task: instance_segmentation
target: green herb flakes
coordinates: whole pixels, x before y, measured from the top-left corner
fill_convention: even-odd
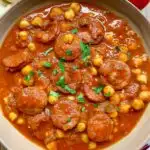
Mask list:
[[[58,65],[60,69],[60,70],[63,74],[65,71],[64,60],[62,59],[60,59]]]
[[[70,33],[74,34],[78,33],[78,29],[76,28],[70,31],[72,32]]]
[[[75,71],[80,68],[78,66],[74,66],[71,68]]]
[[[37,71],[38,77],[42,77],[43,75],[42,71],[40,70]]]
[[[50,91],[49,96],[59,97],[60,95],[60,94],[54,91]]]
[[[81,108],[81,112],[85,112],[86,108],[84,106]]]
[[[102,85],[98,87],[94,87],[93,90],[96,94],[100,94],[100,91],[101,93],[104,88],[104,86]]]
[[[71,122],[71,118],[69,117],[67,120],[68,123]]]
[[[56,69],[55,68],[52,72],[52,73],[54,76],[58,74],[58,70]]]
[[[80,93],[77,97],[78,103],[85,103],[85,100],[83,95],[81,94]]]
[[[42,66],[43,64],[43,67],[48,68],[52,67],[51,66],[51,63],[49,62],[43,62]]]
[[[67,51],[66,49],[66,55],[68,56],[72,56],[72,52],[69,48]]]
[[[110,97],[111,95],[111,93],[109,92],[103,95],[106,97]]]
[[[67,85],[65,85],[64,89],[70,93],[73,94],[75,94],[77,92],[73,89],[72,89]]]
[[[50,48],[44,52],[43,53],[44,56],[47,56],[53,49],[54,48]]]
[[[96,108],[98,108],[99,104],[96,104],[96,103],[92,105]]]
[[[34,72],[32,70],[29,74],[24,77],[24,80],[28,82],[30,81],[34,74]]]
[[[80,46],[82,54],[82,59],[84,62],[88,61],[88,60],[90,56],[90,49],[89,45],[82,42],[80,42]]]

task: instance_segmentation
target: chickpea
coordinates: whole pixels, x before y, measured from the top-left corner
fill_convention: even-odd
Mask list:
[[[48,144],[46,146],[48,150],[57,150],[57,145],[56,141],[52,141],[54,142],[51,142]]]
[[[112,42],[113,46],[118,46],[119,44],[119,39],[115,38],[113,38]]]
[[[64,13],[62,9],[58,7],[55,7],[51,9],[50,14],[50,18],[54,18],[61,15],[64,15]]]
[[[60,139],[63,138],[64,138],[64,132],[58,129],[56,131],[56,138]]]
[[[140,91],[139,97],[141,100],[146,101],[150,101],[150,91],[142,91],[141,93]]]
[[[127,53],[128,51],[128,50],[127,46],[123,45],[119,46],[122,53]]]
[[[143,63],[143,62],[142,58],[138,57],[134,57],[133,59],[133,63],[135,67],[138,67],[142,65]]]
[[[21,117],[17,119],[17,124],[20,125],[26,124],[25,123],[25,122],[24,118],[21,118]]]
[[[132,69],[132,73],[133,73],[137,75],[141,74],[142,73],[141,69]]]
[[[132,106],[135,110],[139,110],[144,108],[144,102],[140,99],[134,99],[132,105]]]
[[[89,141],[88,135],[83,133],[82,135],[81,133],[81,139],[84,143],[88,143]]]
[[[109,97],[113,95],[115,92],[115,91],[112,87],[108,85],[109,86],[105,86],[103,92],[104,92],[104,96],[105,95],[109,94]]]
[[[80,12],[81,8],[81,5],[79,3],[75,3],[75,2],[70,5],[70,6],[74,11],[76,14]]]
[[[63,33],[64,32],[68,31],[72,29],[72,25],[69,23],[64,22],[60,24],[60,29]]]
[[[24,75],[28,75],[32,70],[33,72],[33,69],[31,65],[27,65],[23,68],[22,67],[21,73]]]
[[[118,116],[118,112],[116,110],[115,112],[112,112],[108,115],[112,118],[116,118]]]
[[[3,98],[4,104],[8,104],[9,100],[9,98],[7,97],[5,97]]]
[[[95,142],[89,142],[88,149],[91,150],[96,149],[97,146]]]
[[[34,80],[32,76],[31,79],[28,81],[24,79],[23,79],[22,83],[23,81],[23,85],[28,86],[32,86],[34,84]]]
[[[96,76],[98,72],[97,71],[95,67],[91,67],[90,70],[90,71],[93,76]]]
[[[106,32],[104,37],[107,41],[112,42],[113,39],[115,34],[112,32]]]
[[[33,42],[30,42],[28,45],[28,49],[32,52],[36,50],[36,46],[35,45]]]
[[[82,122],[78,123],[77,127],[77,131],[82,132],[86,129],[86,124]]]
[[[138,46],[135,40],[131,40],[133,41],[128,44],[128,49],[132,50],[136,50],[138,47]]]
[[[63,41],[67,44],[71,44],[73,42],[74,36],[73,34],[65,34],[63,38]]]
[[[14,112],[10,112],[8,118],[9,116],[9,119],[13,122],[17,119],[18,115],[18,114]]]
[[[127,62],[128,61],[128,57],[127,54],[123,53],[120,53],[119,56],[119,60],[124,61],[122,62]]]
[[[72,20],[75,16],[75,11],[74,13],[73,9],[70,9],[66,11],[65,14],[65,18],[68,20]]]
[[[25,40],[24,41],[28,39],[28,32],[26,31],[20,31],[19,34],[19,38],[20,36],[21,40]]]
[[[53,105],[54,104],[58,101],[58,97],[50,95],[48,98],[48,102]]]
[[[147,84],[147,79],[148,81],[147,76],[148,75],[142,74],[141,74],[137,76],[137,81],[138,81],[143,84]]]
[[[43,22],[44,22],[42,18],[38,16],[37,16],[32,20],[31,24],[34,26],[38,27],[42,27],[43,26]]]
[[[129,104],[121,104],[119,108],[121,108],[118,110],[122,113],[128,113],[131,107]]]
[[[71,101],[75,100],[75,97],[73,96],[68,96],[68,100],[72,100]]]
[[[19,26],[21,29],[25,29],[30,26],[30,24],[27,20],[23,19],[22,21],[21,19]]]
[[[119,94],[116,93],[113,95],[112,96],[110,99],[111,104],[118,105],[120,103],[120,99],[121,99]]]
[[[96,56],[92,61],[94,65],[94,66],[99,67],[103,64],[103,57],[99,55],[96,55]]]

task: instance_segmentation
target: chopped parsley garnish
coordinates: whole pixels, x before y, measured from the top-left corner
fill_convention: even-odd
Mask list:
[[[75,72],[79,67],[78,66],[73,66],[72,68]]]
[[[64,73],[65,72],[64,59],[60,59],[58,65],[62,73]]]
[[[54,69],[52,73],[54,76],[58,74],[58,70],[56,69]]]
[[[84,106],[81,108],[81,112],[85,112],[86,108]]]
[[[54,48],[50,48],[44,52],[43,53],[44,56],[47,56],[53,49]]]
[[[78,102],[81,103],[85,103],[85,100],[82,94],[79,94],[77,97]]]
[[[29,74],[24,77],[24,80],[28,82],[30,81],[34,74],[34,72],[32,70]]]
[[[52,67],[51,66],[51,63],[49,62],[43,62],[42,66],[43,64],[43,67],[48,68]]]
[[[71,122],[71,118],[69,117],[67,120],[68,123]]]
[[[72,52],[69,48],[67,51],[66,49],[66,55],[68,56],[72,56]]]
[[[39,77],[42,77],[43,75],[42,71],[40,70],[38,70],[37,73]]]
[[[90,54],[90,49],[89,45],[82,42],[80,42],[80,46],[82,54],[82,59],[84,62],[88,61]]]
[[[60,95],[60,94],[54,91],[50,91],[49,96],[59,97]]]
[[[110,97],[111,95],[111,93],[109,92],[103,95],[106,97]]]
[[[60,78],[56,83],[57,86],[59,86],[67,91],[72,94],[75,94],[77,92],[75,90],[70,88],[69,86],[65,84],[65,80],[64,76],[61,76]]]
[[[72,30],[71,29],[72,34],[74,34],[78,33],[78,29],[76,28]]]
[[[96,104],[96,103],[92,105],[96,108],[98,108],[99,104]]]
[[[93,90],[96,94],[99,94],[104,88],[104,86],[102,85],[98,87],[94,87]]]

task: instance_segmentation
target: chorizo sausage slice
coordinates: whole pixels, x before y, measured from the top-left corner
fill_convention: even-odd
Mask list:
[[[4,65],[7,69],[8,70],[12,72],[16,71],[20,69],[26,65],[27,63],[31,62],[32,59],[30,55],[27,51],[22,51],[24,52],[18,52],[18,53],[7,57],[2,60],[3,65]]]
[[[71,61],[75,59],[80,56],[80,40],[76,35],[65,33],[66,34],[61,34],[57,39],[55,45],[54,50],[56,54],[59,58],[63,58],[68,61]],[[71,42],[70,43],[66,43],[64,40],[64,38],[67,36],[65,35],[69,35],[73,36],[73,38]]]
[[[103,142],[109,140],[110,135],[112,134],[113,128],[113,123],[111,119],[104,113],[101,113],[97,114],[92,117],[88,120],[87,130],[88,136],[92,141],[99,142]]]
[[[131,76],[131,72],[129,66],[123,62],[116,60],[106,60],[101,66],[99,70],[101,77],[102,81],[104,84],[108,84],[112,85],[115,89],[121,89],[128,85],[130,81]]]
[[[17,106],[20,111],[26,114],[33,115],[40,113],[44,109],[47,104],[47,95],[44,90],[41,89],[37,87],[27,87],[22,90],[22,92],[18,93],[17,96]]]
[[[72,101],[64,100],[59,100],[61,101],[57,102],[52,109],[52,114],[51,116],[53,124],[58,128],[63,129],[65,131],[66,131],[75,127],[79,120],[80,116],[80,109],[76,102]]]
[[[85,94],[89,100],[90,100],[94,102],[103,102],[105,99],[102,93],[101,92],[97,94],[96,94],[90,85],[86,84],[84,84],[84,90]]]

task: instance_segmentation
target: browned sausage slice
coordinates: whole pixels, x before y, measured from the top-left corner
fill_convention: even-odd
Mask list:
[[[93,141],[98,142],[103,142],[109,140],[109,138],[113,130],[113,124],[112,120],[108,117],[109,116],[103,113],[98,113],[100,114],[97,114],[90,118],[88,122],[87,130],[89,138]]]
[[[7,57],[2,60],[3,65],[10,71],[12,72],[16,71],[20,69],[32,60],[30,54],[28,52],[24,51],[25,52],[18,52],[18,53]]]
[[[94,102],[103,102],[105,99],[102,93],[101,92],[98,94],[96,94],[90,85],[86,84],[84,84],[84,90],[85,94],[88,98],[90,100]]]
[[[106,60],[102,65],[99,70],[102,80],[102,81],[104,84],[108,84],[112,85],[115,89],[121,89],[128,85],[130,81],[131,76],[131,72],[129,66],[123,62],[116,60]]]
[[[65,36],[69,34],[67,33],[63,34],[61,34],[57,39],[56,41],[54,50],[56,54],[59,58],[64,58],[66,60],[71,61],[77,58],[78,56],[79,58],[80,52],[80,39],[75,35],[70,34],[73,36],[73,40],[69,43],[66,43],[64,40]],[[69,50],[69,54],[68,52]]]
[[[26,114],[33,115],[37,114],[41,112],[42,112],[42,111],[47,104],[47,95],[44,90],[39,89],[41,88],[33,87],[27,87],[22,90],[22,92],[18,93],[17,98],[17,106],[20,111]]]
[[[56,103],[52,109],[52,113],[51,117],[54,125],[58,128],[62,129],[66,131],[75,127],[79,120],[80,116],[80,111],[79,107],[76,102],[72,101],[64,100],[60,100],[57,104]]]

